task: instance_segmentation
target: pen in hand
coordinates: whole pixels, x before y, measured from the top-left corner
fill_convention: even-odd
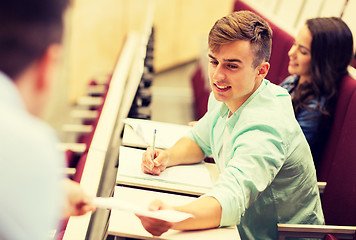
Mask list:
[[[157,130],[155,129],[154,128],[153,140],[152,149],[152,153],[151,160],[153,161],[154,160],[155,150],[155,144],[156,134]]]

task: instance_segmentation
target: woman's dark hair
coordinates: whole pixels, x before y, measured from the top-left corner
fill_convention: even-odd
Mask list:
[[[353,58],[353,39],[352,34],[346,23],[339,18],[333,17],[328,18],[313,18],[306,21],[306,24],[312,35],[311,50],[311,63],[312,81],[301,84],[293,97],[293,105],[296,116],[301,109],[308,108],[307,104],[313,99],[317,99],[319,103],[322,98],[326,98],[323,107],[317,106],[322,115],[317,133],[323,135],[326,140],[332,124],[335,108],[341,82],[344,76],[348,74],[347,68]]]
[[[332,115],[333,113],[335,103],[338,93],[341,80],[348,73],[347,68],[353,58],[353,39],[351,31],[345,23],[340,18],[332,17],[330,18],[315,18],[307,20],[306,24],[312,35],[311,52],[311,61],[312,81],[304,84],[300,87],[298,92],[293,99],[293,104],[296,114],[297,114],[299,110],[305,108],[309,101],[316,97],[319,101],[322,97],[326,97],[324,107],[320,110],[323,115]]]

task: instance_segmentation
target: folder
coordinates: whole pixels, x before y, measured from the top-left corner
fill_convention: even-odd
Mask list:
[[[116,182],[117,184],[163,190],[172,192],[188,194],[199,196],[208,192],[212,186],[212,180],[208,169],[206,163],[202,162],[197,164],[173,166],[166,169],[158,176],[143,173],[141,169],[142,155],[145,150],[130,147],[120,146],[119,163]]]
[[[128,118],[124,120],[125,125],[124,128],[124,132],[122,140],[122,144],[126,146],[137,147],[142,148],[146,148],[152,145],[153,134],[155,129],[157,130],[156,139],[156,148],[167,149],[171,147],[182,137],[189,132],[192,127],[187,125],[169,123],[140,119]]]

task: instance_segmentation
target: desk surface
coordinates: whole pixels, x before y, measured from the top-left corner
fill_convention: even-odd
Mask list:
[[[126,147],[121,147],[120,149],[119,166],[117,174],[116,184],[120,185],[141,187],[150,189],[154,189],[168,191],[175,193],[180,193],[198,196],[202,195],[210,191],[212,185],[215,181],[215,179],[218,174],[218,170],[215,164],[210,164],[206,163],[202,164],[185,165],[168,168],[159,176],[154,176],[142,173],[141,167],[142,155],[144,150]]]
[[[140,221],[133,213],[116,210],[112,210],[109,221],[108,234],[116,236],[140,239],[175,239],[184,240],[207,239],[205,240],[214,239],[224,239],[228,240],[230,239],[239,240],[240,238],[236,226],[224,228],[218,228],[205,230],[187,231],[170,230],[159,237],[154,237],[144,229]],[[195,199],[194,197],[190,197],[146,190],[124,187],[115,187],[115,191],[114,196],[126,201],[142,206],[146,206],[155,199],[159,199],[171,205],[179,205],[187,203]]]

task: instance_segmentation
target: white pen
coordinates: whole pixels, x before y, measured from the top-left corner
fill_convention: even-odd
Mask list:
[[[152,157],[151,155],[152,162],[154,160],[155,146],[156,133],[157,131],[158,130],[154,129],[153,141],[152,148]]]

